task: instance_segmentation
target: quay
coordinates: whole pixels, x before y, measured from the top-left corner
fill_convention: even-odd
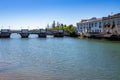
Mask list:
[[[82,38],[95,39],[105,39],[111,41],[120,41],[120,35],[107,34],[97,33],[93,33],[89,32],[91,33],[87,33],[79,36]]]
[[[104,35],[104,38],[111,41],[120,41],[120,35],[114,35],[108,34],[110,35]]]
[[[97,32],[89,32],[87,33],[86,33],[85,37],[90,38],[98,39],[102,39],[104,36],[104,34]]]

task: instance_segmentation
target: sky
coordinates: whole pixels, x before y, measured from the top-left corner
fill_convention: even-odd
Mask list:
[[[26,28],[33,29],[44,28],[49,24],[51,25],[54,20],[59,22],[62,23],[69,25],[70,24],[76,25],[76,23],[80,21],[82,19],[86,19],[94,17],[98,17],[99,18],[105,16],[107,16],[113,13],[113,14],[120,13],[120,0],[0,0],[0,28],[9,28],[10,25],[10,29],[19,29]]]

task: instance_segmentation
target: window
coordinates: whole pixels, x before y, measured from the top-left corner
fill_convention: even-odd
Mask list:
[[[91,29],[90,25],[89,28],[90,29]]]
[[[90,23],[89,22],[89,27],[91,27]]]
[[[100,27],[101,26],[101,22],[99,22]]]
[[[94,26],[93,22],[92,24],[92,28]]]
[[[95,27],[97,27],[97,23],[95,21]]]
[[[120,25],[120,20],[118,20],[117,25]]]
[[[102,24],[103,23],[99,22],[99,28],[102,28]]]

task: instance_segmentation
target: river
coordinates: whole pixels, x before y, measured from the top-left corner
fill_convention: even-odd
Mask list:
[[[85,39],[72,38],[68,37],[60,38],[54,38],[50,36],[46,38],[39,38],[38,39],[36,35],[31,35],[30,38],[26,39],[21,39],[19,35],[13,34],[10,39],[0,39],[0,80],[120,80],[120,42],[112,42],[103,40]]]

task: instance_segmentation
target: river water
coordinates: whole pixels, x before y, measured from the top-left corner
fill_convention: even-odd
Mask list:
[[[10,39],[0,39],[0,80],[120,80],[120,42],[113,42],[102,40],[98,40],[71,38],[67,37],[61,38],[54,38],[50,36],[49,37],[45,39],[43,38],[39,38],[38,39],[36,35],[31,35],[30,38],[26,39],[21,39],[19,35],[13,34]]]

